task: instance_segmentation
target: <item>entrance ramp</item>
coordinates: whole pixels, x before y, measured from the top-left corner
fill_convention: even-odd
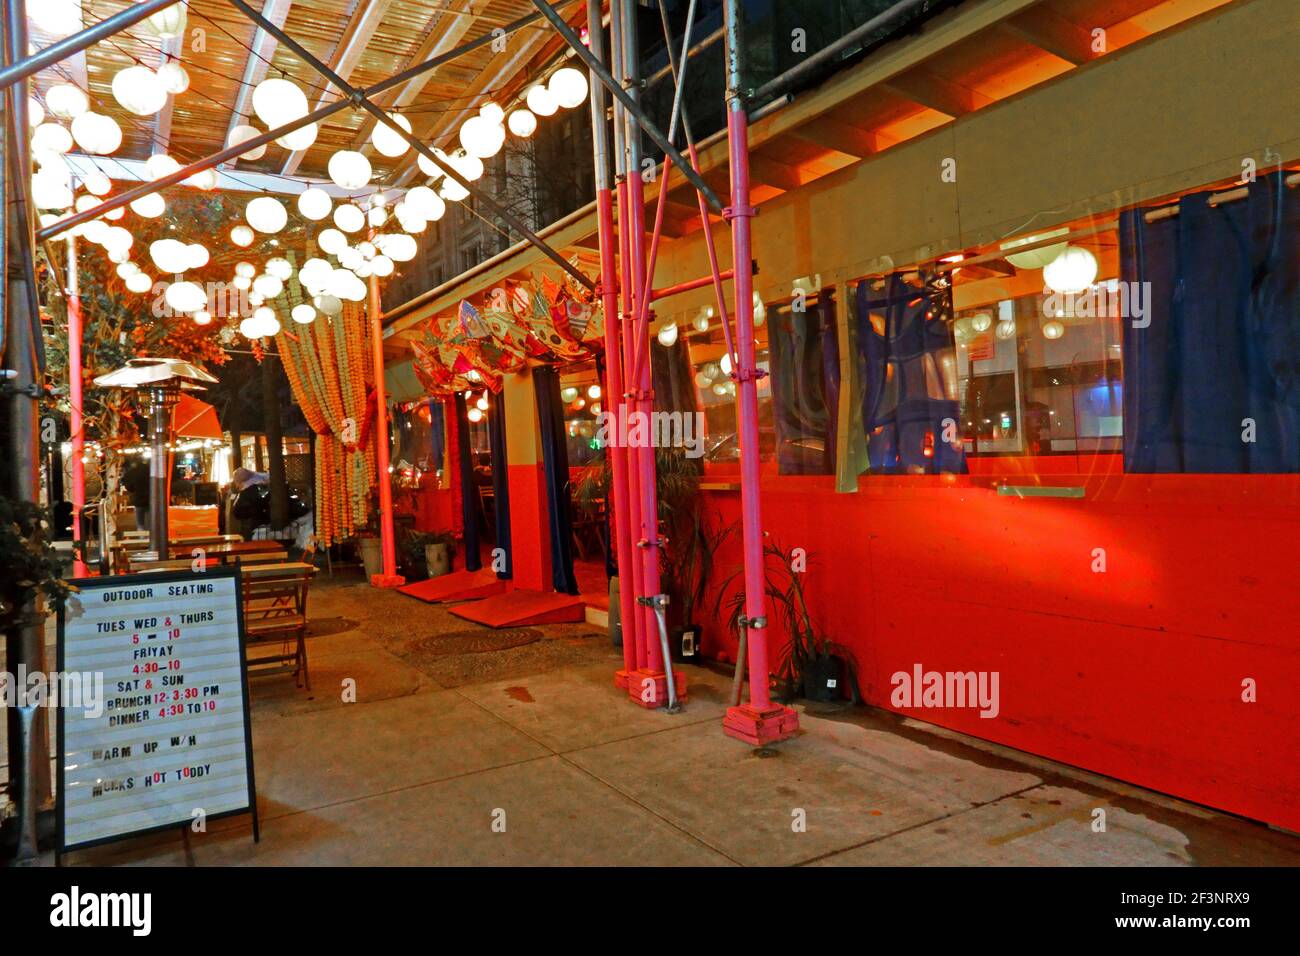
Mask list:
[[[509,585],[488,568],[475,571],[459,571],[407,585],[397,589],[401,593],[428,603],[445,603],[476,600],[503,594]]]
[[[452,609],[451,613],[466,620],[494,628],[500,628],[559,623],[576,623],[584,620],[585,601],[579,596],[522,589],[517,589]]]

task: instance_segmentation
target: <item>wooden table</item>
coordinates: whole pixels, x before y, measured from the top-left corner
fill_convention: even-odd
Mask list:
[[[240,556],[278,552],[284,554],[285,550],[283,543],[278,541],[261,540],[257,541],[234,541],[214,543],[205,545],[191,544],[169,544],[169,550],[173,558],[192,557],[191,552],[196,548],[201,549],[207,558],[231,561]]]

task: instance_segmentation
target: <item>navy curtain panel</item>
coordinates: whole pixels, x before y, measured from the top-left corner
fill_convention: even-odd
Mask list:
[[[489,434],[496,533],[495,548],[500,549],[504,555],[504,570],[496,572],[500,579],[512,579],[513,573],[508,476],[508,462],[505,429],[505,391],[491,396],[487,415]]]
[[[857,285],[855,326],[857,371],[870,471],[887,474],[966,473],[964,446],[943,441],[946,425],[960,423],[960,405],[956,395],[956,370],[951,287],[944,276],[929,275],[909,283],[900,272],[882,280],[864,280]]]
[[[427,400],[430,424],[430,448],[431,454],[428,469],[435,472],[442,470],[444,466],[444,451],[446,443],[446,431],[443,404],[435,399],[431,398]]]
[[[480,549],[479,525],[476,505],[479,497],[474,474],[465,393],[456,392],[453,409],[457,426],[456,431],[457,446],[456,453],[458,467],[461,497],[465,567],[466,571],[476,571],[482,568]]]
[[[1136,473],[1292,473],[1300,471],[1300,209],[1300,199],[1277,172],[1248,185],[1246,199],[1211,207],[1207,191],[1181,198],[1178,216],[1147,223],[1142,209],[1123,212],[1120,222],[1121,279],[1127,283],[1149,283],[1150,310],[1137,328],[1133,318],[1124,319],[1124,454],[1126,471]]]
[[[839,351],[835,323],[835,304],[833,295],[829,292],[808,298],[802,311],[795,311],[788,305],[770,308],[768,320],[778,467],[780,474],[833,474],[835,470],[836,435],[839,383]]]
[[[573,565],[573,538],[570,483],[564,414],[559,375],[553,367],[543,366],[533,369],[533,376],[543,456],[543,467],[548,503],[548,517],[553,585],[557,592],[574,595],[579,593]]]

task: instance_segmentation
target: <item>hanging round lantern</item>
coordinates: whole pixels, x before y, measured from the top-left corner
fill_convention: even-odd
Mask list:
[[[995,334],[998,339],[1006,340],[1015,336],[1016,332],[1016,325],[1014,320],[1007,319],[999,322],[996,327]]]
[[[120,207],[108,210],[104,213],[103,218],[114,221],[119,220],[125,215],[125,210]]]
[[[273,299],[279,296],[283,290],[283,282],[277,277],[267,274],[263,274],[256,277],[253,282],[253,290],[265,299]]]
[[[252,281],[250,277],[237,275],[232,279],[232,285],[237,289],[241,291],[246,291],[250,289]]]
[[[262,334],[260,327],[260,323],[257,318],[250,316],[240,321],[239,330],[241,335],[250,340],[260,338]]]
[[[1042,324],[1041,329],[1044,337],[1050,340],[1055,340],[1061,338],[1065,332],[1065,327],[1063,323],[1056,319],[1052,319]]]
[[[151,277],[142,272],[137,272],[125,278],[124,282],[127,289],[132,292],[139,294],[147,292],[151,290],[153,286],[153,281]]]
[[[240,276],[251,279],[256,275],[256,268],[252,263],[245,261],[239,261],[235,267],[235,272],[236,276]]]
[[[130,231],[120,226],[109,227],[103,244],[109,252],[120,250],[125,251],[132,249],[134,238]]]
[[[200,269],[208,264],[210,260],[210,255],[207,249],[201,244],[196,243],[186,246],[186,256],[187,264],[189,269]]]
[[[446,207],[445,202],[431,189],[425,186],[418,186],[408,191],[403,200],[407,208],[423,219],[430,221],[437,221],[444,215]]]
[[[262,336],[271,337],[279,333],[281,325],[274,311],[270,307],[261,306],[254,311],[253,318],[258,324]]]
[[[181,2],[162,9],[150,15],[146,20],[144,25],[151,32],[163,39],[171,39],[179,37],[184,34],[187,21],[187,3]]]
[[[971,318],[971,326],[974,332],[978,333],[982,333],[988,330],[992,325],[992,317],[990,313],[984,312],[979,312]]]
[[[506,116],[501,106],[494,102],[488,101],[480,107],[480,115],[487,119],[494,125],[500,125]]]
[[[175,60],[169,60],[160,66],[156,72],[156,76],[166,92],[170,94],[177,95],[186,91],[190,84],[189,74],[181,64]]]
[[[342,303],[339,298],[331,294],[326,293],[317,295],[313,299],[313,305],[322,313],[328,316],[338,316],[342,311]]]
[[[81,225],[81,233],[88,241],[98,245],[102,245],[107,237],[107,233],[110,228],[107,223],[100,219],[95,219]]]
[[[151,179],[156,180],[175,172],[181,168],[179,163],[171,157],[163,153],[155,153],[145,162],[145,167]]]
[[[332,207],[332,199],[324,189],[312,186],[299,195],[297,201],[297,207],[300,213],[309,220],[318,221],[329,215]]]
[[[347,240],[343,233],[334,228],[327,228],[318,235],[317,242],[318,247],[327,254],[336,255],[348,246]]]
[[[554,73],[549,80],[547,89],[559,106],[565,108],[576,108],[586,101],[588,93],[587,79],[581,71],[571,67],[564,67]]]
[[[204,308],[207,304],[207,297],[202,287],[193,282],[188,281],[170,282],[164,294],[165,301],[174,311],[184,313],[192,313]]]
[[[112,83],[112,91],[115,98],[120,105],[131,113],[142,116],[151,116],[160,111],[166,102],[167,93],[152,70],[143,66],[132,66],[120,70],[114,77]]]
[[[111,191],[112,187],[112,183],[107,176],[98,170],[87,173],[82,182],[83,187],[90,193],[98,197],[102,197]]]
[[[372,169],[369,160],[361,153],[349,150],[340,150],[332,155],[328,162],[328,172],[331,179],[336,185],[345,190],[361,189],[371,181]]]
[[[287,224],[287,213],[283,205],[277,200],[269,196],[259,196],[249,201],[245,209],[245,217],[249,225],[259,232],[272,234],[280,231]]]
[[[145,218],[155,218],[165,212],[165,202],[162,196],[155,192],[144,196],[130,203],[130,208],[137,214]]]
[[[51,114],[61,119],[70,120],[87,111],[89,107],[88,97],[80,88],[70,83],[60,83],[50,87],[45,96],[45,101]]]
[[[499,152],[504,142],[505,135],[504,128],[481,116],[472,116],[463,123],[459,132],[459,140],[466,153],[482,159],[489,158]]]
[[[73,193],[66,181],[54,174],[43,172],[39,172],[31,177],[31,189],[32,201],[38,209],[65,209],[73,204]]]
[[[459,150],[448,158],[451,165],[462,178],[469,182],[475,181],[482,177],[486,169],[480,158]]]
[[[190,257],[189,247],[177,240],[166,238],[150,243],[149,251],[151,259],[158,270],[163,273],[178,274],[186,271]]]
[[[194,322],[198,325],[206,325],[210,323],[212,319],[212,316],[210,312],[206,310],[201,310],[194,313],[193,318]]]
[[[32,133],[31,143],[33,151],[60,154],[66,153],[73,146],[73,137],[68,129],[56,123],[41,123]]]
[[[333,220],[336,226],[345,233],[355,233],[364,227],[366,220],[365,214],[356,206],[349,203],[341,205],[334,209]]]
[[[245,225],[240,224],[232,228],[230,235],[231,241],[236,245],[242,247],[247,247],[253,242],[255,237],[252,229]]]
[[[377,152],[387,157],[394,158],[403,155],[409,148],[409,143],[393,129],[384,123],[376,122],[371,135],[371,142]],[[409,133],[412,129],[411,123],[402,115],[394,113],[388,113],[389,118],[399,126]]]
[[[76,143],[89,153],[103,155],[110,154],[120,147],[122,140],[121,130],[117,123],[110,117],[88,111],[74,118],[71,124],[71,131]]]
[[[127,260],[117,266],[115,271],[119,278],[126,279],[135,274],[140,272],[139,266],[132,261]]]
[[[239,145],[260,135],[260,131],[250,125],[236,125],[231,131],[227,140],[227,147]],[[239,159],[256,160],[261,158],[268,148],[264,143],[244,153],[240,154]]]
[[[558,110],[558,104],[553,93],[545,86],[538,84],[530,88],[526,96],[527,107],[538,116],[551,116]]]
[[[1091,286],[1097,275],[1098,265],[1096,258],[1089,250],[1078,246],[1067,246],[1058,256],[1043,269],[1043,277],[1047,286],[1055,292],[1065,294],[1082,292]]]
[[[411,236],[400,233],[391,235],[383,248],[383,253],[395,262],[404,262],[414,259],[418,251],[417,244]]]
[[[538,124],[536,115],[526,108],[520,108],[511,112],[507,122],[510,132],[522,138],[529,138],[535,131]]]
[[[1057,243],[1024,252],[1014,252],[1017,248],[1045,241],[1060,236],[1066,236],[1069,232],[1068,227],[1064,227],[1000,243],[1000,250],[1007,252],[1006,259],[1018,269],[1030,270],[1043,268],[1063,253],[1067,246],[1066,242]]]
[[[291,311],[291,317],[295,323],[302,324],[309,324],[315,320],[317,314],[315,308],[311,305],[306,303],[302,303],[293,307]]]
[[[202,190],[209,191],[217,187],[219,180],[219,176],[218,172],[214,167],[199,171],[184,181],[186,184]]]
[[[483,412],[476,406],[468,409],[467,414],[468,420],[472,423],[479,423],[483,418]]]
[[[299,282],[314,294],[324,287],[332,268],[326,260],[318,258],[312,258],[306,261],[298,272]]]
[[[318,131],[317,124],[312,123],[276,138],[275,142],[283,147],[292,151],[299,151],[307,149],[314,144]]]
[[[28,122],[30,127],[34,128],[40,125],[45,119],[45,110],[40,103],[33,96],[28,96],[27,100],[28,106]]]
[[[668,348],[674,346],[678,339],[678,326],[674,323],[670,323],[661,327],[657,334],[657,340],[661,346]]]
[[[90,195],[82,195],[75,200],[75,208],[76,212],[83,212],[89,209],[93,209],[100,204],[98,198]]]
[[[422,153],[417,153],[417,166],[424,175],[431,177],[436,177],[445,176],[445,170]],[[435,154],[441,154],[440,150],[435,149]]]
[[[395,270],[395,264],[387,255],[379,254],[372,259],[370,264],[374,274],[379,277],[386,277],[392,274]]]
[[[293,266],[287,259],[280,257],[274,257],[267,261],[264,269],[267,274],[283,281],[287,281],[293,273]]]
[[[44,32],[56,38],[64,37],[80,31],[83,27],[81,4],[75,0],[43,0],[28,6],[27,16]]]
[[[369,226],[375,229],[382,228],[388,220],[388,212],[383,206],[374,206],[366,212],[366,220]]]
[[[270,129],[286,125],[306,115],[310,111],[307,98],[302,89],[292,82],[283,78],[273,77],[265,79],[255,87],[252,97],[252,104],[255,115]]]

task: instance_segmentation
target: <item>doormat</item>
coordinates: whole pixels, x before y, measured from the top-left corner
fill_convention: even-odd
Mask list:
[[[469,654],[478,654],[512,649],[539,641],[543,636],[540,631],[527,628],[516,628],[485,631],[480,629],[452,632],[413,641],[407,646],[407,651],[416,656],[436,657]]]

